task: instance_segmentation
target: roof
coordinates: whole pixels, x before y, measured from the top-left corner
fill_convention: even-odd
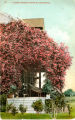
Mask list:
[[[0,13],[0,24],[6,24],[12,21],[13,19],[13,18],[6,14]]]
[[[44,29],[44,19],[42,18],[33,18],[31,19],[23,19],[24,22],[28,24],[32,27],[40,27]],[[0,13],[0,24],[6,24],[14,20],[12,17],[6,14]]]
[[[31,90],[38,93],[42,93],[42,89],[39,88],[34,86],[31,84],[29,84]]]
[[[23,19],[24,22],[28,24],[32,27],[42,27],[44,30],[44,19],[42,18],[33,18],[31,19]]]

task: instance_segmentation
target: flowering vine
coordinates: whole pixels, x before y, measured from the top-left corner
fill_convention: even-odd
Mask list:
[[[1,24],[0,27],[0,65],[1,83],[1,89],[2,93],[4,92],[8,92],[9,89],[11,84],[16,84],[19,89],[21,86],[21,81],[20,79],[22,72],[23,69],[30,70],[30,71],[35,70],[44,71],[47,73],[47,77],[51,80],[52,84],[62,90],[62,89],[64,85],[64,78],[66,71],[69,67],[71,65],[71,61],[72,59],[68,51],[68,48],[63,45],[65,44],[61,44],[59,45],[51,38],[49,38],[46,32],[39,29],[33,28],[28,26],[23,22],[19,20],[20,21],[17,21],[11,22],[5,25],[6,24]]]

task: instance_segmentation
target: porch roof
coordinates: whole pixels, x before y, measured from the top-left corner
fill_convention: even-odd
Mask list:
[[[30,84],[29,85],[31,90],[38,93],[42,93],[42,89],[41,89]]]

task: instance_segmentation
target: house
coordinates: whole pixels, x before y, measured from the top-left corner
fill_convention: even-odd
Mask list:
[[[23,75],[22,79],[23,77],[22,81],[24,88],[25,90],[26,88],[26,92],[23,94],[26,94],[28,96],[41,96],[42,90],[41,92],[42,85],[43,87],[44,82],[43,82],[45,78],[45,72],[41,71],[42,72],[37,72],[33,71],[35,72],[29,71],[25,71],[24,73],[23,71]],[[23,21],[31,27],[34,27],[39,29],[44,30],[44,19],[42,18],[34,18],[32,19],[23,19]],[[22,95],[22,91],[21,94],[19,95]]]
[[[42,18],[33,18],[31,19],[23,19],[24,22],[30,25],[30,27],[33,27],[38,28],[42,30],[44,30],[44,19]]]
[[[27,70],[23,71],[22,77],[23,89],[18,91],[19,93],[18,97],[12,98],[8,98],[7,100],[9,105],[9,103],[12,103],[18,108],[20,104],[24,104],[22,105],[27,106],[28,110],[27,108],[27,113],[35,113],[34,109],[31,107],[32,103],[37,100],[42,99],[43,103],[45,101],[45,97],[43,93],[42,92],[42,87],[44,83],[45,77],[46,79],[45,72],[43,71],[25,71]],[[32,19],[23,19],[24,22],[30,25],[30,27],[33,27],[38,28],[42,30],[44,30],[44,19],[42,18],[34,18]]]

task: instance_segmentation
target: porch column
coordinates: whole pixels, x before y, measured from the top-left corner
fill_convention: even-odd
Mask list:
[[[41,72],[39,72],[39,88],[41,88]]]

